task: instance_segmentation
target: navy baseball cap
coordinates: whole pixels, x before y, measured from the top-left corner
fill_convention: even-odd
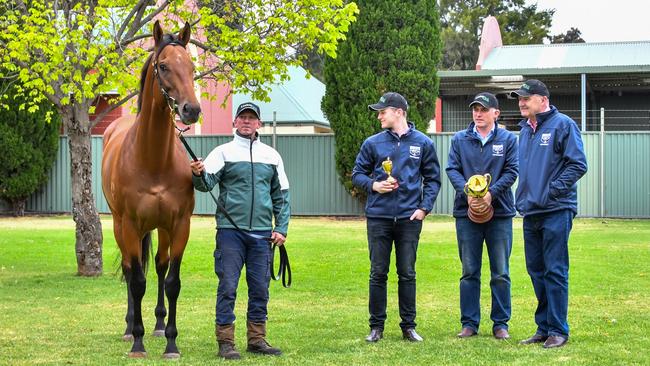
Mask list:
[[[499,105],[498,101],[495,95],[491,93],[487,92],[483,92],[476,95],[473,100],[469,105],[470,109],[474,104],[479,104],[484,107],[489,109],[492,108],[498,109]]]
[[[259,120],[260,116],[260,107],[255,104],[251,102],[247,102],[239,105],[237,109],[235,118],[236,118],[243,112],[247,110],[249,110],[256,114],[256,115]]]
[[[519,96],[527,97],[533,95],[538,95],[543,96],[550,97],[549,91],[546,85],[542,82],[538,80],[534,79],[530,79],[525,81],[519,89],[514,91],[510,93],[511,97],[516,98]]]
[[[408,111],[408,104],[406,100],[403,96],[398,93],[394,92],[387,92],[379,99],[378,103],[374,104],[368,105],[369,110],[377,111],[391,107]]]

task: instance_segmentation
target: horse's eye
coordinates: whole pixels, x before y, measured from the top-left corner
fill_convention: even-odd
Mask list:
[[[164,72],[168,70],[167,66],[164,64],[160,64],[159,66],[160,70]]]

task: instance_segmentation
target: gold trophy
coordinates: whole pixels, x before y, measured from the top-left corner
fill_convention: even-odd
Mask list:
[[[391,174],[393,166],[393,164],[389,157],[387,157],[382,163],[382,167],[388,176],[386,180],[388,182],[392,184],[393,184],[394,188],[398,188],[398,182]]]
[[[490,182],[491,182],[491,176],[489,173],[484,175],[472,175],[464,186],[464,191],[468,197],[482,198],[487,194]],[[470,205],[468,209],[468,216],[474,223],[484,223],[488,221],[493,217],[494,211],[493,207],[480,200]]]

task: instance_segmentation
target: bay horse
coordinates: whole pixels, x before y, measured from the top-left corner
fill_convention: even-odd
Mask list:
[[[191,31],[188,22],[178,35],[164,34],[158,20],[153,28],[154,49],[145,63],[141,75],[137,115],[116,120],[107,129],[104,135],[102,170],[102,189],[112,213],[114,236],[122,255],[121,266],[127,285],[128,304],[124,340],[134,340],[129,357],[147,357],[143,341],[144,330],[141,306],[146,287],[145,272],[151,244],[151,230],[158,229],[158,245],[155,262],[158,279],[158,296],[155,310],[156,322],[154,335],[167,337],[167,344],[163,357],[178,358],[180,354],[176,344],[176,307],[181,285],[179,276],[182,258],[190,233],[190,220],[194,207],[194,192],[189,161],[175,133],[174,112],[178,113],[182,122],[188,125],[197,122],[201,111],[194,89],[194,65],[186,49]],[[165,293],[168,299],[169,311],[166,328],[165,323],[166,310],[164,300]]]

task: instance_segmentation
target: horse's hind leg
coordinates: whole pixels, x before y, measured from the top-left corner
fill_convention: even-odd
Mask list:
[[[170,241],[169,236],[164,230],[158,230],[158,250],[155,259],[156,271],[158,279],[158,287],[157,304],[155,308],[156,324],[153,332],[153,336],[161,337],[165,335],[165,317],[167,313],[165,306],[165,278],[169,265],[169,249]]]

